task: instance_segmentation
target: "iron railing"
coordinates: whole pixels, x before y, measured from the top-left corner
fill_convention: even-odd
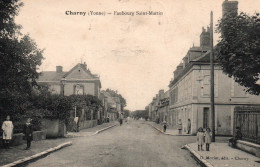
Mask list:
[[[240,127],[242,135],[243,136],[242,139],[248,141],[255,143],[260,144],[260,111],[235,111],[234,114],[234,127],[233,129],[234,133],[232,134],[235,134],[236,127]]]

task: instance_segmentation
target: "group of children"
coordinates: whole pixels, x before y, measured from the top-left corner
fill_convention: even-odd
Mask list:
[[[211,142],[211,138],[212,136],[210,128],[206,128],[206,132],[204,132],[202,127],[201,126],[198,130],[197,134],[198,150],[199,151],[203,151],[203,146],[205,142],[206,146],[206,151],[209,151],[209,149]]]

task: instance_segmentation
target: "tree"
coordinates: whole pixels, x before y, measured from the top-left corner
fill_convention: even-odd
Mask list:
[[[37,86],[36,80],[40,74],[37,71],[37,67],[41,65],[41,62],[43,58],[43,50],[38,49],[37,45],[28,35],[24,35],[20,32],[21,26],[16,24],[14,21],[15,16],[17,16],[19,12],[19,8],[24,5],[18,0],[0,0],[0,22],[1,20],[0,29],[0,91],[0,111],[5,109],[5,113],[12,114],[12,115],[16,112],[21,112],[25,109],[26,105],[34,87]]]
[[[148,119],[149,114],[148,110],[137,110],[133,112],[132,111],[132,116],[135,118],[139,118],[137,119],[141,118]]]
[[[130,116],[130,111],[128,110],[124,110],[123,112],[124,114],[125,119],[126,118]]]
[[[217,55],[217,59],[222,67],[224,72],[230,77],[234,77],[235,81],[246,88],[248,93],[258,95],[260,94],[260,85],[256,83],[259,79],[260,71],[260,18],[259,13],[255,13],[252,17],[242,12],[238,15],[235,13],[230,13],[226,15],[221,19],[219,21],[216,32],[221,33],[220,39],[221,39],[217,45],[216,50]]]

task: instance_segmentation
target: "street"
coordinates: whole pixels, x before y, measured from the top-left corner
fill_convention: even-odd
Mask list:
[[[135,121],[131,120],[128,124],[124,122],[123,126],[117,126],[94,136],[72,138],[73,145],[57,152],[51,154],[44,158],[27,165],[30,167],[55,166],[100,166],[117,167],[148,166],[156,166],[160,167],[169,166],[177,167],[182,166],[198,166],[197,162],[191,157],[188,151],[180,148],[185,144],[195,142],[195,136],[168,136],[160,133],[145,123],[145,121]]]

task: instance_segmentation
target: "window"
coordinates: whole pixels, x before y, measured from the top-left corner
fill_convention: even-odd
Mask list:
[[[178,87],[175,88],[170,92],[171,104],[172,105],[176,103],[178,99]]]
[[[84,86],[82,85],[76,84],[78,85],[74,85],[74,94],[77,95],[83,95],[84,93]]]

